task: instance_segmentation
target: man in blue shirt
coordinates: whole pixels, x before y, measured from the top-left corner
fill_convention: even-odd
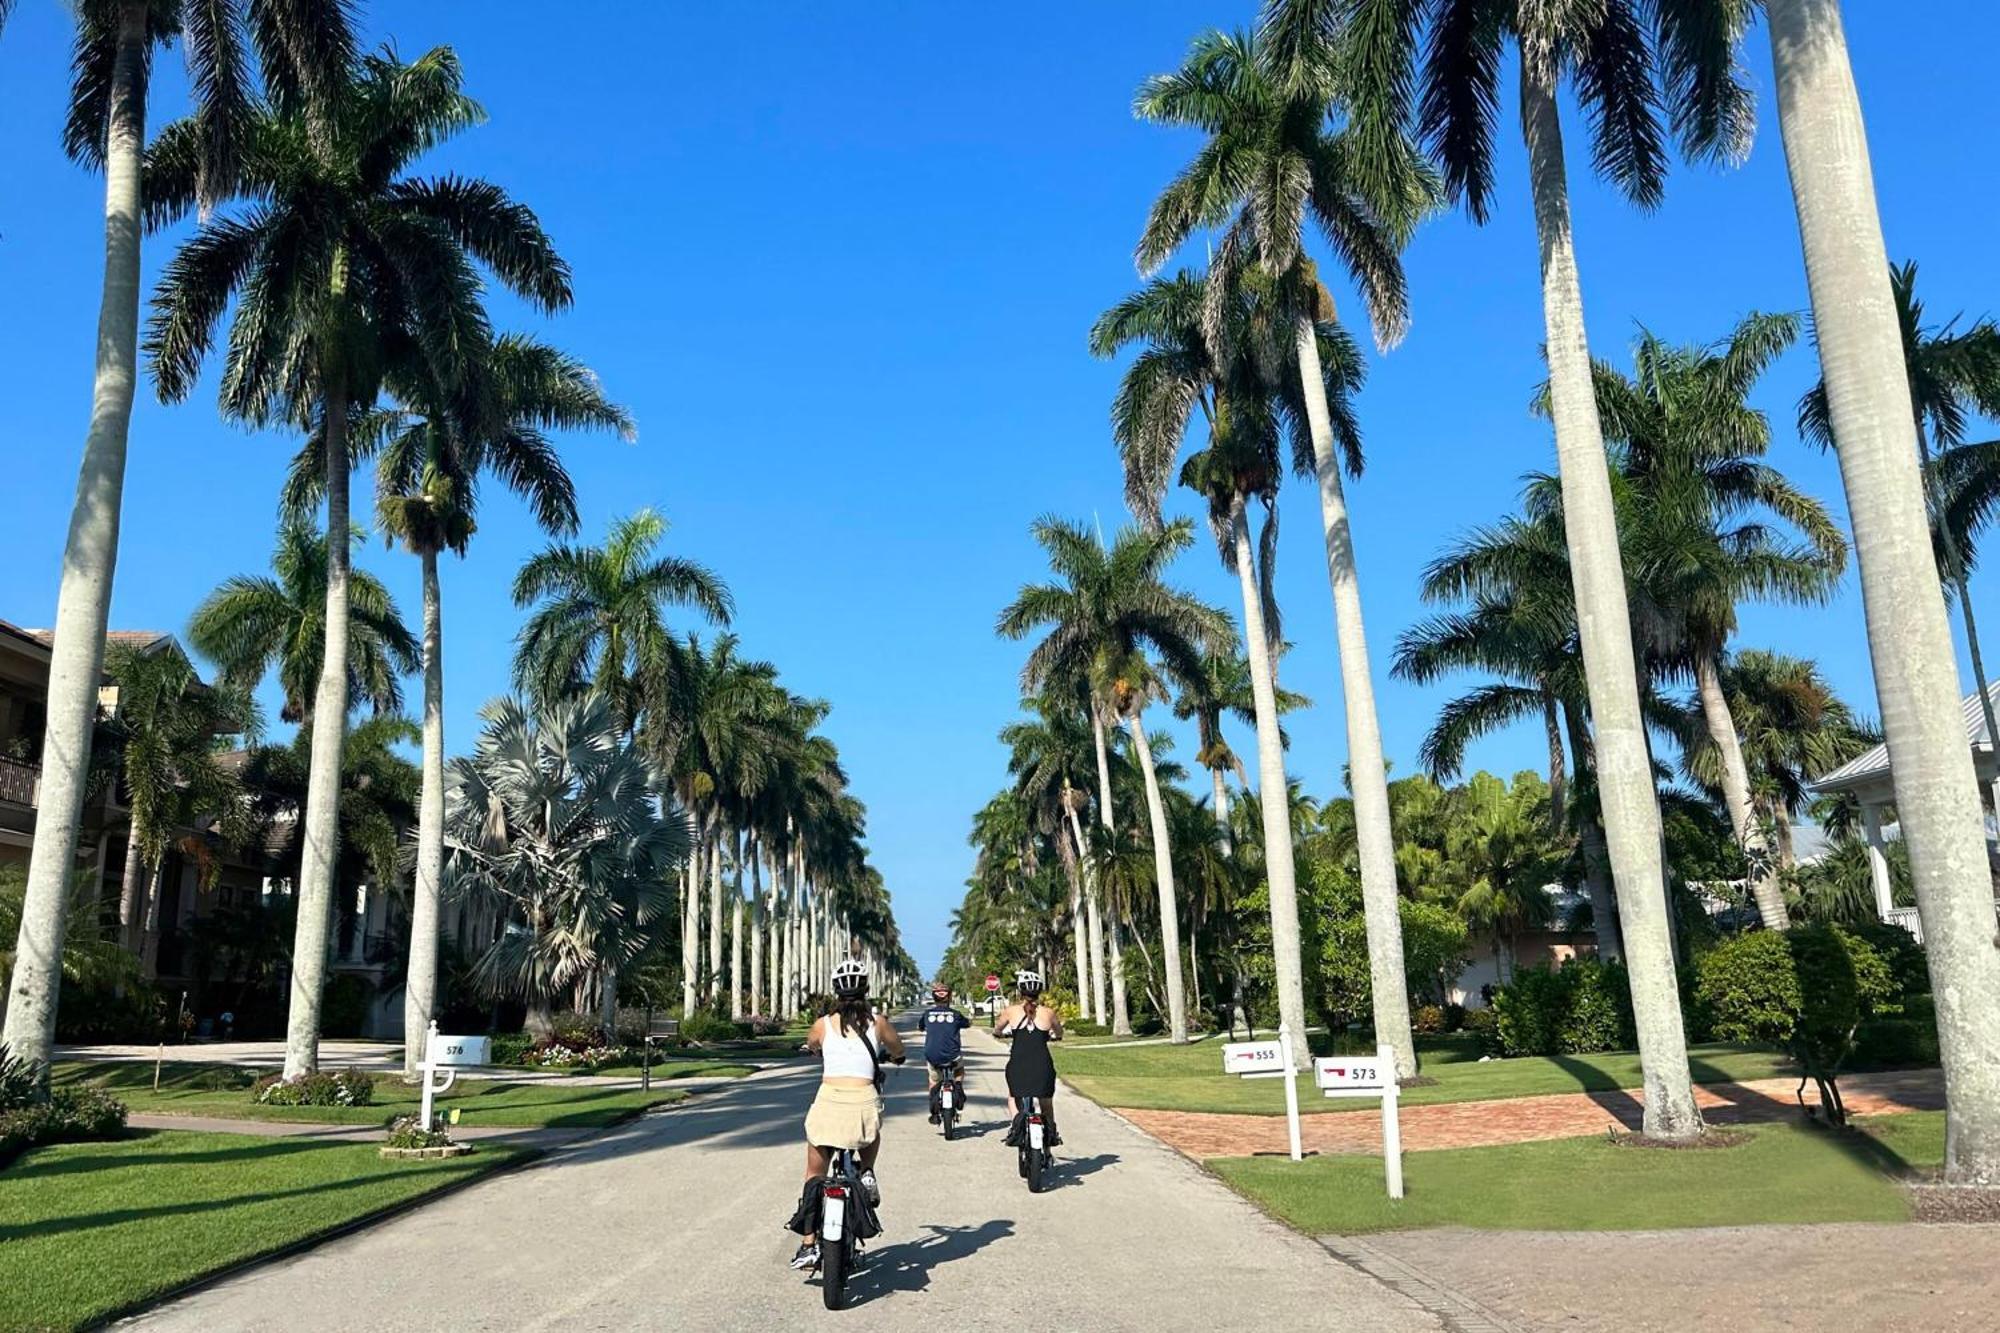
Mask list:
[[[932,988],[932,1003],[921,1016],[924,1039],[924,1056],[929,1069],[930,1121],[937,1124],[939,1118],[937,1088],[941,1075],[948,1070],[954,1081],[962,1085],[963,1072],[961,1031],[970,1025],[970,1019],[952,1005],[952,989],[940,980]]]

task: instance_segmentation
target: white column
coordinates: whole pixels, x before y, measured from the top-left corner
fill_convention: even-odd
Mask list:
[[[1881,806],[1864,802],[1861,807],[1861,816],[1877,913],[1880,920],[1887,922],[1894,905],[1892,881],[1881,826]]]

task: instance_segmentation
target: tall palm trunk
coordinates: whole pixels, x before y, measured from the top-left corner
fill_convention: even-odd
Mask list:
[[[1580,796],[1577,818],[1578,850],[1587,895],[1591,903],[1599,958],[1622,959],[1624,950],[1618,915],[1618,904],[1609,877],[1609,855],[1600,814],[1588,793],[1594,792],[1595,761],[1587,726],[1578,709],[1566,702],[1561,707],[1579,784],[1589,781],[1590,785]]]
[[[1567,804],[1568,794],[1563,740],[1555,696],[1544,688],[1541,695],[1541,702],[1548,755],[1548,776],[1551,828],[1557,835],[1563,834],[1567,826]]]
[[[1990,692],[1977,625],[1971,600],[1964,556],[1952,527],[1945,520],[1935,474],[1929,434],[1913,401],[1913,419],[1926,489],[1927,508],[1942,549],[1944,572],[1959,603],[1976,691],[1989,745],[2000,751],[2000,724]],[[1995,778],[1987,791],[1996,819],[2000,819],[2000,768],[1996,768]]]
[[[1413,1078],[1417,1073],[1402,936],[1387,775],[1364,627],[1358,577],[1339,458],[1336,454],[1313,320],[1301,316],[1295,338],[1314,453],[1329,579],[1333,596],[1348,744],[1349,780],[1353,798],[1371,984],[1371,1004],[1377,1041],[1393,1048],[1399,1080]]]
[[[682,1010],[684,1018],[691,1016],[696,1006],[699,960],[695,929],[706,848],[706,833],[698,820],[692,862],[684,869],[681,909]]]
[[[1066,813],[1083,879],[1089,952],[1091,963],[1089,996],[1079,996],[1080,1002],[1087,1002],[1093,1021],[1101,1026],[1107,1022],[1105,944],[1096,877],[1096,865],[1089,852],[1089,844],[1077,811],[1072,806]]]
[[[1243,605],[1244,635],[1250,669],[1258,758],[1258,792],[1272,933],[1275,977],[1280,1021],[1286,1026],[1294,1057],[1301,1067],[1309,1064],[1294,853],[1288,805],[1288,790],[1269,638],[1250,537],[1245,498],[1240,492],[1231,499],[1231,537]],[[1240,1010],[1245,998],[1238,993],[1233,1003]]]
[[[1188,1038],[1187,1013],[1177,900],[1169,832],[1150,745],[1146,737],[1140,711],[1135,709],[1125,718],[1144,781],[1153,846],[1160,917],[1162,958],[1171,1044],[1185,1044]]]
[[[1929,535],[1905,366],[1861,116],[1837,0],[1767,0],[1780,122],[1798,216],[1829,410],[1854,534],[1873,666],[1893,775],[1898,816],[1909,856],[1931,976],[1948,1107],[1944,1179],[1953,1184],[2000,1184],[2000,953],[1994,946],[1995,910],[1976,777],[1965,737],[1954,660]]]
[[[444,802],[443,676],[441,654],[441,605],[437,552],[427,547],[421,551],[423,618],[423,708],[418,843],[404,1007],[405,1077],[416,1078],[422,1057],[423,1036],[434,1016],[441,908]]]
[[[118,543],[129,425],[136,383],[138,305],[140,292],[141,181],[147,70],[147,3],[123,0],[118,11],[118,47],[110,89],[106,144],[105,244],[90,421],[64,553],[46,702],[46,719],[35,833],[0,1044],[31,1065],[46,1065],[52,1057],[72,873],[87,781]]]
[[[136,951],[139,945],[143,906],[142,899],[145,877],[144,859],[135,824],[128,836],[122,877],[119,913],[120,939],[124,947]]]
[[[741,1021],[746,1015],[744,1004],[744,952],[745,906],[741,891],[739,867],[739,882],[732,896],[732,922],[730,934],[729,975],[729,1011],[732,1018]]]
[[[1116,905],[1107,902],[1109,959],[1112,1026],[1114,1035],[1131,1035],[1131,1030],[1121,944],[1120,915]],[[1091,707],[1094,745],[1100,792],[1100,822],[1107,831],[1116,832],[1104,718],[1094,700]]]
[[[1076,846],[1061,828],[1055,831],[1055,841],[1060,862],[1070,889],[1070,910],[1072,930],[1076,996],[1078,1004],[1085,1014],[1090,1013],[1090,975],[1088,929],[1084,906],[1083,870]],[[1075,816],[1070,806],[1070,788],[1065,780],[1063,791],[1063,806],[1066,820],[1074,824]]]
[[[348,697],[349,593],[351,558],[349,489],[350,469],[347,441],[348,390],[342,358],[346,348],[330,348],[322,376],[327,504],[327,582],[322,669],[315,696],[301,867],[284,1076],[291,1078],[316,1070],[321,1011],[338,864],[338,810]],[[331,284],[335,310],[346,301],[346,257],[336,256]]]
[[[1679,1140],[1699,1135],[1703,1126],[1693,1095],[1668,926],[1657,801],[1639,701],[1639,687],[1607,459],[1596,407],[1572,237],[1553,55],[1524,43],[1522,54],[1522,125],[1527,144],[1541,264],[1548,364],[1567,543],[1595,738],[1598,788],[1620,912],[1645,1089],[1644,1131],[1651,1136]]]
[[[710,867],[710,889],[708,897],[708,976],[707,999],[712,1005],[719,999],[723,982],[722,900],[724,895],[724,885],[722,861],[725,842],[725,829],[718,814],[714,836],[713,857]]]
[[[1225,855],[1233,857],[1234,853],[1233,831],[1230,822],[1230,800],[1224,772],[1221,768],[1211,768],[1214,809],[1218,827],[1223,839]]]
[[[1748,863],[1752,892],[1762,923],[1769,929],[1788,930],[1789,916],[1767,838],[1751,792],[1749,776],[1733,715],[1723,690],[1719,659],[1714,653],[1703,651],[1696,653],[1695,670],[1697,693],[1706,728],[1721,758],[1721,787],[1733,830]]]

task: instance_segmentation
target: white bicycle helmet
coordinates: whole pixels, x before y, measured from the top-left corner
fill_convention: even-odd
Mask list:
[[[831,986],[835,996],[851,996],[866,993],[869,983],[868,970],[865,964],[858,959],[848,958],[838,963],[832,971]]]
[[[1044,988],[1043,978],[1036,972],[1029,970],[1021,970],[1016,973],[1016,988],[1019,993],[1030,995],[1040,994]]]

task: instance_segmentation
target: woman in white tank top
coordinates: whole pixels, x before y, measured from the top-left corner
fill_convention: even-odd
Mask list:
[[[880,1065],[904,1061],[903,1042],[885,1017],[873,1013],[867,998],[867,972],[857,960],[844,960],[833,972],[834,1010],[815,1021],[806,1042],[807,1049],[822,1056],[822,1081],[805,1121],[806,1149],[805,1181],[810,1182],[824,1175],[833,1151],[844,1148],[858,1150],[863,1171],[861,1182],[872,1203],[880,1203],[874,1168],[880,1148],[882,1105],[876,1081]],[[809,1268],[818,1261],[817,1236],[808,1235],[793,1260],[793,1268]]]

